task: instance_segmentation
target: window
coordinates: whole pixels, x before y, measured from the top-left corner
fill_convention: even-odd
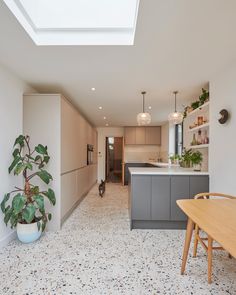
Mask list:
[[[183,150],[183,123],[176,125],[175,126],[175,154],[181,155]]]
[[[33,40],[38,45],[133,45],[138,11],[139,0],[49,0],[3,0]]]

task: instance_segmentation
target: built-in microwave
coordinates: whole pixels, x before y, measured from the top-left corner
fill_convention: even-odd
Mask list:
[[[93,164],[93,152],[94,148],[93,145],[87,144],[87,165]]]

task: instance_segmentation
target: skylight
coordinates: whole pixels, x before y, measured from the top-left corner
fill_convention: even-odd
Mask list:
[[[37,45],[133,45],[138,11],[139,0],[36,0],[4,0],[4,1],[26,31]]]

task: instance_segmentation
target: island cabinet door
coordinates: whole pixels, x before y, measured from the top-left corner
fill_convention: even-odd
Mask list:
[[[195,195],[199,193],[208,192],[209,192],[209,176],[190,176],[190,198],[194,198]]]
[[[176,201],[182,199],[189,199],[190,193],[190,177],[188,176],[172,176],[171,179],[171,220],[176,221],[183,221],[188,220],[186,216],[178,206],[177,207]]]
[[[133,221],[134,220],[150,220],[151,218],[151,176],[139,175],[134,175],[133,174],[131,184],[132,182],[132,198],[131,205],[132,209],[131,213]]]
[[[154,220],[170,220],[170,177],[168,176],[152,176],[152,192],[151,213],[151,219]]]

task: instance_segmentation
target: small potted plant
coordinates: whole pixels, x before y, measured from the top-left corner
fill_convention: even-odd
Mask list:
[[[54,191],[50,187],[46,190],[40,190],[39,186],[35,185],[31,182],[33,178],[37,177],[48,185],[52,179],[52,177],[44,168],[48,163],[50,159],[47,150],[47,146],[39,144],[32,150],[30,147],[30,137],[21,135],[15,140],[13,155],[13,160],[8,170],[11,174],[13,171],[15,176],[23,175],[24,184],[24,188],[15,187],[15,189],[5,195],[1,203],[1,209],[4,215],[4,221],[6,225],[10,223],[12,228],[16,227],[18,239],[24,243],[29,243],[37,240],[45,229],[47,222],[52,219],[52,214],[45,212],[45,199],[46,197],[53,206],[56,202]]]
[[[193,165],[194,171],[201,171],[201,164],[203,160],[203,157],[201,152],[200,151],[196,151],[192,153],[191,157],[191,161]]]
[[[178,165],[179,163],[180,158],[181,160],[181,156],[177,154],[174,154],[169,157],[169,158],[171,162],[171,164],[173,164]]]
[[[187,168],[191,168],[192,166],[191,158],[192,154],[192,149],[184,149],[182,154],[180,163],[181,167]]]

